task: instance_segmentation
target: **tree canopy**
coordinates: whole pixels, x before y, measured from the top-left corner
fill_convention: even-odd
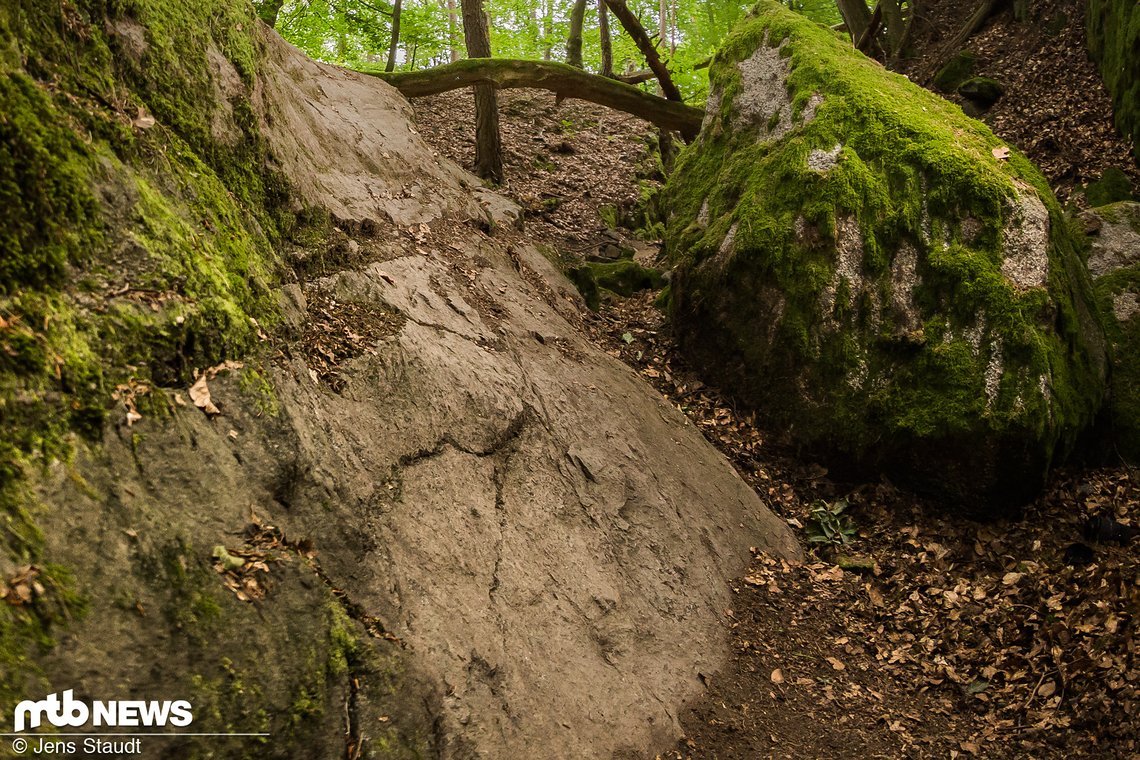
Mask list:
[[[384,0],[272,0],[259,0],[259,6],[280,6],[275,23],[280,34],[315,59],[362,69],[383,68],[388,56],[394,3]],[[701,67],[751,4],[750,0],[628,0],[627,4],[651,36],[687,101],[701,101],[708,86]],[[494,55],[501,58],[566,61],[575,0],[485,0]],[[453,62],[453,49],[463,57],[462,19],[458,3],[445,0],[403,0],[395,70],[414,71]],[[586,71],[602,72],[602,44],[598,1],[585,2],[582,42],[582,61]],[[644,58],[633,40],[611,21],[614,73],[620,75],[644,70]],[[789,0],[791,7],[825,24],[841,21],[833,0]]]

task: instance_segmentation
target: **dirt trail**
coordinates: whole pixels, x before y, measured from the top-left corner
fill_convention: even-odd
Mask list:
[[[851,482],[806,459],[715,388],[707,387],[677,354],[663,316],[652,304],[654,293],[644,293],[583,316],[585,328],[605,351],[630,365],[727,455],[743,478],[806,542],[814,508],[846,498],[854,532],[849,546],[816,548],[806,564],[792,565],[758,552],[748,573],[731,584],[732,602],[717,617],[733,639],[733,657],[727,669],[700,674],[707,691],[680,718],[688,736],[658,758],[966,757],[1137,757],[1140,665],[1136,660],[1134,622],[1140,611],[1140,566],[1135,548],[1082,535],[1089,517],[1110,517],[1128,525],[1140,522],[1140,487],[1126,468],[1057,473],[1049,490],[1018,519],[984,525],[940,514],[887,482]],[[574,124],[607,124],[601,109],[575,102],[555,111],[540,99],[533,105],[524,93],[510,93],[503,103],[510,183],[506,191],[525,199],[552,188],[583,187],[574,217],[556,225],[542,212],[527,218],[527,231],[549,239],[564,257],[581,256],[581,241],[594,239],[606,200],[634,197],[638,188],[630,168],[642,162],[628,152],[643,142],[637,122],[590,130]],[[469,152],[464,134],[449,125],[468,124],[466,97],[458,93],[416,104],[418,123],[439,150],[462,162]],[[528,167],[552,154],[546,136],[556,129],[571,134],[572,155],[589,155],[591,164],[614,167],[604,178],[587,172],[575,160],[551,160],[558,169],[535,173]]]

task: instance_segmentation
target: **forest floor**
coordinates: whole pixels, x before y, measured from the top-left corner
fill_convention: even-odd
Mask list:
[[[814,509],[846,499],[855,534],[847,546],[813,545],[806,563],[793,566],[756,553],[747,573],[731,585],[735,602],[720,621],[730,633],[733,656],[722,672],[702,675],[707,692],[678,716],[687,736],[660,758],[983,757],[1140,758],[1140,665],[1134,628],[1140,613],[1140,555],[1115,533],[1121,526],[1140,525],[1140,475],[1123,466],[1057,472],[1045,493],[1015,518],[981,524],[941,512],[886,481],[849,483],[806,457],[721,391],[705,384],[678,353],[664,317],[649,292],[604,304],[599,314],[584,314],[585,327],[604,349],[627,363],[696,424],[762,497],[807,542]],[[526,234],[572,260],[616,240],[635,245],[639,259],[651,259],[659,248],[615,227],[654,176],[647,128],[637,120],[574,100],[557,106],[547,93],[501,93],[507,193],[527,209]],[[415,101],[421,132],[444,154],[468,167],[473,157],[473,108],[466,92]],[[1085,151],[1020,141],[1017,131],[1002,134],[1046,167],[1084,158]],[[1061,97],[1058,108],[1078,109],[1080,100]],[[1051,178],[1089,175],[1080,172],[1049,171]],[[1090,125],[1106,152],[1104,129]]]
[[[1140,188],[1140,172],[1131,158],[1129,144],[1114,130],[1111,98],[1086,50],[1085,0],[1036,0],[1028,5],[1029,18],[1023,23],[1015,20],[1012,3],[1005,4],[963,47],[977,56],[975,75],[989,77],[1004,84],[1007,92],[981,117],[998,135],[1014,144],[1039,166],[1061,201],[1068,201],[1074,188],[1100,179],[1107,168],[1118,168],[1131,176],[1135,187]],[[977,7],[976,0],[935,0],[921,5],[912,36],[917,55],[898,68],[918,83],[928,87],[937,69],[942,47]],[[958,95],[947,95],[950,99],[964,103]]]

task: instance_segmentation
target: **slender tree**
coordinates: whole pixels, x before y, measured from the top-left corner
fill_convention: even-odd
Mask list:
[[[582,56],[583,38],[583,28],[586,5],[586,0],[575,0],[570,17],[570,28],[567,43],[567,63],[577,68],[584,68]]]
[[[391,40],[389,48],[387,63],[385,70],[391,72],[395,70],[397,54],[400,38],[400,29],[402,6],[402,0],[394,0],[392,15],[391,32]]]
[[[613,58],[612,41],[609,23],[609,15],[605,0],[598,0],[599,27],[601,55],[601,75],[607,77],[613,77]]]
[[[553,28],[554,6],[554,0],[546,0],[545,5],[545,12],[543,15],[543,47],[544,45],[543,59],[549,61],[553,59]]]
[[[475,85],[476,130],[475,173],[481,178],[500,184],[503,180],[502,149],[496,91],[491,84]],[[463,24],[468,58],[492,58],[487,15],[484,11],[482,0],[462,0]]]
[[[460,60],[460,54],[457,43],[458,33],[458,22],[456,0],[447,0],[446,4],[448,16],[448,25],[449,37],[448,41],[450,62],[454,63]]]
[[[863,36],[870,25],[872,13],[864,0],[837,0],[837,4],[853,43],[857,43]]]
[[[655,46],[636,16],[628,7],[625,0],[605,0],[608,6],[637,45],[650,68],[656,76],[662,91],[666,98],[678,101],[682,100],[680,92],[673,81],[670,73],[658,54]]]

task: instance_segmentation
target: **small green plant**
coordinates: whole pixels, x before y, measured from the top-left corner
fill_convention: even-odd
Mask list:
[[[855,535],[856,529],[853,520],[845,512],[849,506],[849,502],[845,499],[839,499],[830,504],[821,500],[815,501],[811,507],[811,518],[807,524],[808,542],[838,545],[847,545]]]

